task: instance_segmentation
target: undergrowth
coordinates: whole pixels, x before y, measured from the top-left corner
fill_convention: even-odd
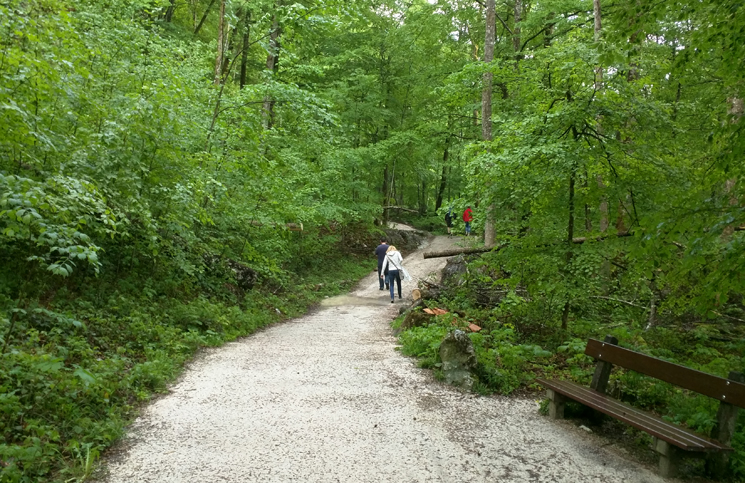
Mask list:
[[[402,353],[419,358],[420,367],[436,369],[440,368],[439,345],[449,331],[459,327],[467,332],[473,343],[478,362],[472,373],[474,380],[473,391],[483,394],[499,393],[508,394],[520,389],[542,394],[542,387],[534,381],[539,377],[570,380],[588,386],[594,371],[594,360],[583,353],[588,338],[602,339],[607,335],[616,336],[622,346],[711,374],[727,377],[730,371],[743,371],[745,367],[745,338],[741,328],[733,327],[724,331],[705,321],[694,324],[660,324],[650,328],[627,308],[622,307],[609,310],[605,307],[578,309],[567,330],[560,329],[560,321],[547,315],[546,305],[552,302],[543,296],[528,297],[517,287],[507,287],[498,303],[490,304],[477,300],[477,293],[467,275],[465,282],[446,289],[437,300],[427,300],[427,305],[448,310],[447,314],[431,317],[425,325],[402,331],[399,336]],[[615,367],[611,375],[608,392],[613,396],[643,409],[655,412],[670,421],[682,424],[702,434],[709,434],[716,421],[718,402],[712,399],[634,372]],[[737,481],[745,481],[745,410],[740,416],[732,445],[735,451],[730,460],[731,475]],[[483,328],[473,334],[465,327],[472,322]],[[392,324],[398,329],[403,321],[402,316]],[[640,433],[636,439],[642,444],[644,438]]]
[[[83,294],[57,293],[56,303],[46,306],[36,302],[16,315],[13,335],[0,359],[0,459],[2,482],[82,481],[89,475],[102,452],[119,438],[141,404],[163,391],[201,347],[213,347],[249,334],[276,321],[300,315],[321,299],[347,290],[352,283],[368,273],[371,265],[369,258],[346,256],[324,261],[319,267],[302,271],[295,279],[295,288],[286,291],[269,284],[248,292],[236,301],[234,297],[201,295],[177,298],[146,291],[112,291],[103,298],[97,291]],[[10,320],[4,317],[0,322],[3,335],[7,335]]]

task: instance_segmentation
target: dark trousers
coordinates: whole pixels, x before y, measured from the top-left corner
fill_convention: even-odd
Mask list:
[[[386,279],[388,286],[389,284],[391,298],[393,301],[394,297],[394,280],[397,284],[399,300],[402,296],[401,281],[398,270],[389,270]]]
[[[378,263],[378,269],[379,287],[381,290],[385,288],[388,288],[388,284],[387,273],[383,273],[382,270],[382,263]],[[380,277],[381,274],[385,275],[383,276],[385,277]]]

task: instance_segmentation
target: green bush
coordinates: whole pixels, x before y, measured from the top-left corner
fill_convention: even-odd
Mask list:
[[[472,322],[482,327],[480,332],[470,334],[477,356],[474,391],[484,394],[495,392],[508,394],[521,387],[540,388],[532,382],[538,377],[566,379],[589,385],[594,369],[594,360],[583,353],[588,338],[602,339],[607,335],[617,336],[622,346],[708,373],[726,377],[730,371],[742,371],[745,367],[745,335],[737,326],[717,325],[697,318],[688,325],[669,323],[649,327],[637,318],[631,318],[628,304],[609,308],[589,299],[586,305],[578,308],[567,331],[560,328],[560,311],[555,310],[558,293],[549,288],[527,296],[523,284],[503,269],[503,255],[488,254],[470,262],[468,271],[461,284],[446,289],[435,305],[462,314],[454,319],[459,322]],[[667,420],[686,426],[702,434],[708,434],[715,424],[718,404],[715,400],[631,371],[617,368],[611,374],[609,392],[634,406],[659,413]],[[421,358],[420,364],[425,367],[437,367],[437,349],[453,318],[453,313],[436,318],[431,326],[405,331],[399,335],[403,353]],[[733,441],[734,452],[731,461],[731,470],[736,477],[742,478],[745,459],[745,425],[742,416]],[[499,290],[502,294],[497,302],[487,301],[479,294]],[[521,267],[532,272],[530,276],[540,277],[544,267]]]
[[[421,327],[414,327],[402,333],[399,338],[402,345],[401,350],[405,355],[413,356],[420,359],[420,367],[430,368],[434,367],[438,364],[439,356],[439,345],[448,332],[448,328],[442,325],[432,324]]]
[[[246,335],[274,321],[301,313],[324,296],[338,293],[368,273],[369,260],[347,256],[342,259],[326,260],[322,267],[295,275],[302,283],[299,291],[275,294],[259,289],[247,293],[239,306],[201,295],[193,298],[150,298],[145,294],[114,292],[102,304],[87,298],[63,298],[54,308],[30,308],[16,313],[14,332],[9,332],[11,320],[7,313],[0,321],[0,334],[8,338],[8,348],[0,358],[0,457],[3,466],[1,482],[33,482],[81,477],[89,473],[100,454],[122,435],[137,406],[165,388],[180,372],[184,364],[200,347],[213,346]],[[320,290],[314,290],[322,280],[324,284]],[[329,268],[334,278],[328,279]]]

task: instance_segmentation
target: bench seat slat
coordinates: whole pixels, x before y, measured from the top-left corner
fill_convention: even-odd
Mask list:
[[[544,386],[585,405],[622,421],[686,451],[699,452],[729,452],[733,449],[714,440],[699,435],[689,430],[665,421],[658,417],[640,410],[593,390],[568,381],[538,379],[537,381]]]
[[[655,431],[662,433],[664,430],[668,437],[677,436],[673,441],[692,448],[697,451],[703,451],[706,445],[698,435],[688,435],[683,432],[682,428],[672,425],[661,419],[620,402],[591,389],[566,381],[541,381],[542,384],[581,403],[622,420],[630,424],[635,423],[639,425],[638,429],[642,429],[648,432]],[[675,434],[681,430],[682,434]]]
[[[623,367],[634,371],[699,393],[730,404],[745,408],[745,384],[706,373],[643,354],[608,343],[593,339],[589,339],[585,350],[586,354],[598,360]]]
[[[712,446],[709,440],[686,429],[663,420],[654,415],[635,408],[590,389],[579,386],[584,391],[580,394],[576,394],[577,398],[583,399],[588,405],[595,404],[595,408],[607,413],[611,411],[613,415],[622,414],[618,418],[658,437],[689,451],[705,451]],[[715,444],[713,450],[718,451],[721,445]]]

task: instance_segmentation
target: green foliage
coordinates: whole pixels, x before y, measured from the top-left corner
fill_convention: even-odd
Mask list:
[[[584,308],[566,331],[560,329],[557,313],[553,321],[545,318],[554,299],[550,293],[533,293],[525,290],[523,283],[530,283],[530,277],[525,276],[516,282],[515,275],[494,268],[494,259],[503,260],[498,254],[470,258],[467,271],[458,282],[448,286],[437,303],[437,307],[449,309],[451,314],[435,318],[429,326],[404,331],[399,337],[404,353],[422,358],[420,364],[425,367],[437,367],[437,350],[454,317],[458,324],[475,323],[482,327],[481,332],[470,334],[477,355],[476,380],[472,390],[482,394],[497,392],[508,394],[522,387],[541,389],[532,382],[537,377],[568,379],[588,386],[594,370],[594,361],[584,353],[588,337],[601,339],[607,335],[616,336],[625,347],[709,373],[725,377],[732,371],[742,371],[745,366],[745,356],[742,332],[728,332],[707,322],[684,327],[674,325],[647,327],[647,320],[638,318],[636,308],[621,304],[608,304],[601,300]],[[718,401],[634,372],[616,368],[612,373],[608,390],[613,396],[639,407],[661,414],[665,419],[690,428],[702,434],[709,434],[716,421]],[[741,476],[743,425],[740,421],[733,443],[735,450],[730,467],[734,475]],[[617,282],[619,289],[629,290],[621,280]]]
[[[488,389],[504,394],[509,394],[524,384],[528,384],[533,380],[533,375],[528,369],[536,363],[540,364],[545,358],[551,356],[551,352],[546,351],[537,345],[516,343],[516,335],[513,327],[507,325],[487,333],[481,332],[471,334],[478,362],[475,371],[479,381]]]
[[[215,56],[219,18],[207,0],[169,1],[12,0],[0,6],[0,325],[4,421],[2,458],[8,482],[46,478],[64,466],[67,478],[84,479],[100,450],[118,435],[133,403],[162,388],[198,346],[220,344],[269,323],[279,311],[290,316],[322,293],[339,289],[322,278],[356,229],[395,217],[444,234],[444,208],[454,207],[457,233],[465,205],[475,208],[474,231],[481,233],[492,205],[501,249],[473,264],[462,285],[445,296],[446,305],[465,310],[485,330],[473,336],[479,357],[478,390],[511,392],[540,373],[586,381],[591,368],[577,341],[610,333],[632,347],[716,374],[742,369],[745,279],[741,276],[745,250],[743,195],[743,8],[740,1],[629,2],[603,6],[603,29],[597,39],[587,1],[551,0],[526,7],[517,30],[511,4],[501,2],[494,61],[483,63],[484,15],[478,1],[227,1],[223,59]],[[670,407],[668,417],[704,431],[711,423],[711,406],[623,373],[613,379],[622,393],[644,407]],[[450,322],[402,333],[403,350],[435,368],[438,339]],[[485,72],[493,75],[492,140],[482,141],[481,100]],[[72,393],[93,401],[58,418],[44,411],[67,407]],[[350,259],[332,273],[358,273]],[[742,475],[742,451],[733,458],[733,471]],[[28,399],[49,390],[49,405]]]
[[[739,423],[736,428],[736,431],[733,438],[732,446],[735,450],[731,459],[731,467],[735,478],[741,479],[745,478],[745,418],[741,415],[739,418]]]
[[[81,479],[91,472],[93,464],[102,451],[121,435],[138,402],[147,400],[155,393],[163,391],[180,371],[182,366],[200,347],[217,345],[248,334],[278,319],[297,315],[324,296],[336,294],[368,272],[368,265],[353,259],[328,263],[336,278],[348,280],[346,284],[334,284],[322,273],[305,272],[303,290],[278,296],[267,293],[254,292],[248,295],[240,307],[200,297],[193,300],[164,299],[158,302],[143,295],[138,298],[113,296],[101,307],[94,307],[84,299],[70,302],[66,308],[75,311],[84,323],[60,313],[40,308],[28,311],[20,318],[12,349],[1,356],[0,363],[0,431],[6,443],[0,445],[0,459],[4,462],[3,481],[39,481],[61,470],[64,475]],[[4,334],[9,324],[7,317],[0,324]],[[325,282],[323,290],[313,291],[319,281]]]
[[[439,353],[439,347],[441,342],[448,333],[448,329],[446,326],[435,324],[421,327],[414,327],[402,333],[399,338],[402,345],[401,350],[403,354],[416,357],[421,358],[420,366],[427,368],[438,367]]]
[[[539,363],[553,354],[537,345],[516,343],[516,335],[513,327],[506,325],[487,331],[470,334],[478,361],[474,373],[476,377],[475,390],[485,394],[496,392],[508,394],[533,379],[533,374],[527,370],[533,364]],[[420,327],[414,327],[401,333],[399,337],[402,353],[419,358],[419,367],[430,368],[441,368],[439,357],[439,345],[452,327],[452,315],[437,317],[433,323]]]
[[[113,237],[116,232],[116,218],[107,207],[101,195],[93,185],[73,178],[57,176],[39,182],[15,176],[4,176],[0,173],[0,225],[2,229],[0,243],[13,251],[10,255],[26,255],[28,261],[38,262],[47,270],[56,275],[68,276],[72,273],[77,261],[83,261],[98,273],[100,265],[98,254],[100,247],[92,243],[92,237]]]

